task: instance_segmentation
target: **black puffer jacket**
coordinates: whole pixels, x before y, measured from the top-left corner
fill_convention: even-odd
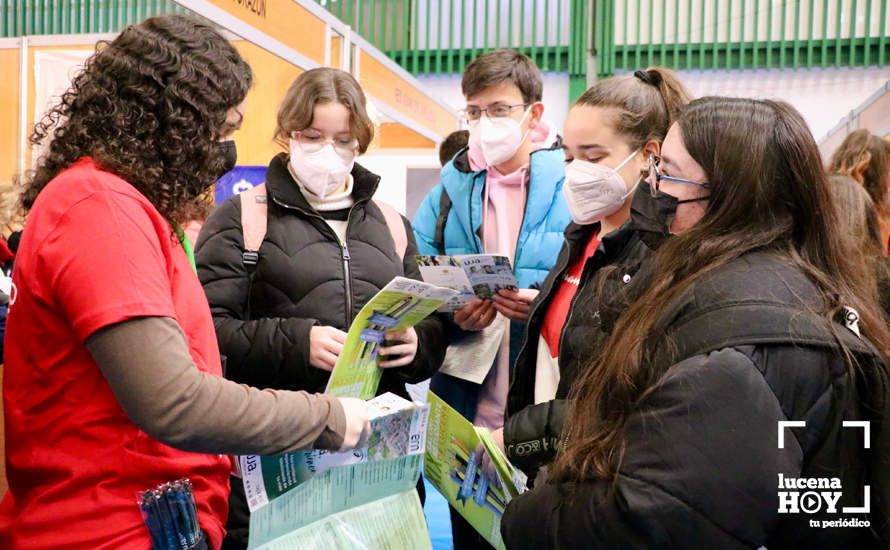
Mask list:
[[[503,434],[508,459],[531,476],[541,466],[553,459],[562,428],[565,412],[565,398],[573,383],[590,363],[610,333],[611,328],[627,301],[627,297],[632,291],[636,274],[653,250],[643,243],[630,221],[619,229],[603,237],[599,249],[586,262],[560,338],[559,357],[560,382],[555,400],[534,405],[536,368],[539,339],[545,316],[553,298],[570,266],[580,258],[592,235],[601,228],[598,224],[584,225],[570,224],[565,232],[565,240],[556,263],[544,282],[532,308],[519,354],[511,372],[511,382],[507,404],[507,416]],[[606,266],[613,266],[599,285],[595,275]]]
[[[352,172],[354,206],[339,215],[348,221],[346,247],[342,247],[336,234],[317,211],[310,207],[287,168],[287,156],[281,153],[272,160],[266,174],[268,202],[268,225],[252,280],[242,260],[243,245],[240,198],[234,197],[215,210],[203,227],[196,246],[196,264],[212,313],[221,352],[226,358],[225,377],[258,387],[323,392],[330,374],[309,364],[309,332],[314,325],[329,325],[345,331],[364,304],[397,275],[421,279],[414,257],[418,253],[409,222],[404,220],[408,242],[404,261],[398,257],[392,235],[380,210],[371,200],[380,178],[356,164]],[[409,366],[385,370],[377,393],[392,392],[406,397],[405,382],[416,383],[432,376],[443,362],[447,342],[441,316],[433,315],[415,326],[419,341],[416,358]],[[233,477],[225,549],[247,548],[249,512],[240,480]],[[324,213],[337,220],[337,213]]]
[[[243,244],[239,197],[232,198],[215,210],[203,227],[195,250],[198,273],[209,301],[222,354],[226,356],[226,378],[262,388],[294,389],[323,392],[330,373],[309,365],[309,331],[314,325],[329,325],[345,331],[362,306],[397,275],[420,279],[415,260],[416,246],[409,223],[405,220],[408,243],[404,261],[398,257],[384,216],[371,200],[380,178],[356,164],[353,170],[355,203],[348,213],[347,244],[342,248],[337,237],[318,212],[311,208],[287,169],[287,155],[275,156],[267,170],[268,226],[252,281],[242,260]],[[441,319],[436,315],[415,326],[419,339],[418,355],[410,366],[385,370],[379,392],[391,391],[405,396],[404,382],[418,382],[430,377],[441,364],[447,344]]]
[[[890,449],[887,434],[887,369],[872,347],[842,326],[809,312],[819,307],[818,291],[802,272],[775,255],[749,254],[706,276],[666,310],[654,333],[655,362],[671,365],[655,388],[640,401],[625,423],[626,446],[616,479],[557,484],[546,483],[511,501],[501,522],[507,548],[865,548],[883,547],[866,527],[834,527],[821,521],[866,520],[879,530],[886,528]],[[788,478],[838,478],[842,487],[836,513],[831,513],[823,501],[820,513],[780,513],[779,475]],[[672,351],[665,341],[688,342],[694,348],[705,334],[716,335],[707,351],[683,356],[684,344]],[[855,388],[835,336],[855,353],[861,367]],[[842,428],[842,420],[871,420],[871,449],[864,449],[863,428]],[[866,483],[871,487],[871,514],[843,513],[843,507],[862,506]],[[785,428],[783,449],[778,444],[779,421],[806,421],[805,427]],[[741,333],[756,344],[721,346]],[[787,334],[787,342],[755,337],[759,334]],[[800,337],[808,323],[819,337]],[[814,510],[812,498],[804,506]]]

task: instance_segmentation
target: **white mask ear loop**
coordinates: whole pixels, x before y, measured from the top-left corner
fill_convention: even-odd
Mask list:
[[[637,178],[636,182],[635,182],[631,188],[624,197],[624,201],[625,200],[630,196],[634,194],[640,182],[644,178]]]
[[[612,170],[617,174],[618,170],[624,167],[640,150],[640,149],[635,150],[625,159],[616,167]],[[639,183],[642,178],[637,178],[636,182],[633,185],[629,191],[624,195],[623,200],[625,200],[634,193]]]
[[[627,157],[617,166],[612,169],[616,172],[624,167],[640,150],[638,149],[636,150],[635,150]]]
[[[525,140],[528,136],[530,134],[531,128],[528,128],[519,141],[519,147],[521,147]],[[531,105],[525,112],[522,118],[518,121],[518,125],[522,126],[521,125],[525,120],[531,110]],[[486,113],[484,116],[489,119],[488,120],[491,124],[491,120]],[[478,123],[477,124],[481,122],[481,118],[474,122]],[[486,168],[490,168],[494,165],[487,165]]]
[[[525,132],[520,140],[519,144],[520,148],[530,134],[531,128],[530,126]],[[530,105],[519,122],[520,127],[527,117],[531,111],[531,106]]]

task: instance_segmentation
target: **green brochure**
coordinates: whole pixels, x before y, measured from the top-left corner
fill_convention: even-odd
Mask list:
[[[445,302],[456,295],[455,291],[419,281],[402,277],[396,277],[363,307],[350,326],[344,347],[332,372],[325,392],[340,397],[356,397],[369,400],[376,394],[382,372],[376,360],[380,346],[384,343],[386,331],[405,329],[415,325],[434,312]]]
[[[400,493],[414,490],[422,467],[422,455],[409,455],[398,459],[375,462],[364,462],[348,466],[336,466],[285,493],[268,504],[251,513],[250,526],[249,548],[254,548],[291,534],[296,530],[306,527],[316,530],[324,530],[324,525],[320,521],[332,515]],[[424,533],[429,536],[424,526]]]
[[[508,462],[491,438],[488,429],[474,426],[432,392],[428,393],[430,408],[424,467],[425,476],[442,494],[453,508],[459,513],[489,542],[496,548],[503,549],[504,545],[500,533],[500,521],[507,503],[525,489],[525,477]],[[483,448],[488,453],[497,472],[496,479],[488,479],[480,467],[478,450]]]
[[[360,463],[387,460],[409,455],[423,453],[429,405],[410,402],[390,392],[368,401],[371,429],[371,433],[366,447],[342,453],[319,450],[298,451],[271,456],[245,455],[239,457],[239,466],[250,511],[254,511],[315,476],[337,466],[347,466]]]
[[[250,547],[289,548],[288,544],[307,544],[301,547],[317,547],[311,540],[330,531],[332,517],[356,517],[349,510],[407,492],[414,492],[422,465],[429,405],[409,402],[389,392],[370,401],[372,433],[365,448],[342,453],[319,451],[300,451],[272,457],[243,456],[238,459],[251,512],[250,525]],[[424,539],[430,544],[426,527],[417,532],[413,523],[406,520],[404,536],[411,540]],[[400,499],[397,505],[403,509],[417,507],[407,514],[423,514],[418,500]],[[361,535],[377,541],[374,527]],[[383,522],[392,521],[375,507],[371,507]],[[348,529],[344,535],[347,539],[356,534]]]
[[[430,550],[431,546],[428,530],[417,492],[412,489],[334,514],[315,523],[258,547],[262,550],[353,550],[362,548],[380,550]]]

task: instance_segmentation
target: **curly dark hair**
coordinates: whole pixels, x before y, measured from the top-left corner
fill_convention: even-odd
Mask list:
[[[166,15],[150,18],[137,25],[128,26],[112,42],[101,42],[61,100],[34,128],[30,141],[36,145],[51,137],[47,151],[40,157],[35,171],[28,174],[22,200],[25,209],[31,208],[41,190],[61,171],[83,157],[92,157],[102,168],[119,176],[134,186],[173,224],[184,222],[194,203],[215,180],[223,167],[224,157],[216,142],[225,132],[227,112],[243,101],[252,83],[251,69],[231,44],[210,26],[188,15]]]

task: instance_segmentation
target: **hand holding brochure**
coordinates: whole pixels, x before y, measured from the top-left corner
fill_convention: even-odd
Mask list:
[[[430,409],[427,445],[424,461],[424,472],[426,477],[442,494],[453,508],[459,513],[489,542],[497,549],[505,548],[500,533],[500,521],[507,503],[525,489],[525,476],[511,465],[492,439],[487,429],[474,426],[432,392],[428,396]],[[497,472],[497,480],[488,479],[480,467],[476,449],[481,446],[488,453]]]
[[[321,450],[298,451],[272,456],[246,455],[238,458],[250,512],[254,511],[308,480],[336,466],[346,466],[360,463],[393,459],[423,452],[428,412],[428,406],[410,402],[392,393],[386,393],[368,402],[371,428],[371,433],[365,448],[340,453]]]
[[[410,402],[388,392],[370,401],[371,431],[367,447],[342,453],[314,450],[300,451],[274,456],[247,455],[239,458],[245,491],[251,512],[250,529],[250,547],[277,548],[316,547],[308,542],[319,538],[326,539],[335,547],[333,540],[341,537],[346,541],[367,535],[374,539],[376,548],[399,548],[402,542],[411,541],[412,547],[430,546],[419,501],[414,490],[420,471],[425,442],[428,405]],[[381,523],[400,523],[399,519],[390,517],[397,509],[405,518],[403,530],[395,534],[375,529],[357,531],[354,524],[331,522],[333,517],[378,517]],[[381,499],[395,499],[393,508],[380,507]],[[378,537],[388,534],[394,535],[391,545]]]
[[[370,400],[371,432],[366,448],[342,453],[310,450],[265,457],[250,455],[239,458],[246,496],[251,510],[249,547],[266,549],[317,548],[351,548],[357,545],[382,550],[427,549],[432,547],[415,487],[421,471],[429,405],[410,402],[389,393]],[[456,295],[455,291],[398,276],[369,301],[356,316],[347,334],[346,342],[329,380],[326,392],[335,396],[369,399],[376,395],[382,372],[377,362],[377,354],[387,332],[411,327],[435,311],[446,301]]]
[[[501,290],[518,290],[518,283],[513,273],[509,258],[505,256],[480,254],[476,255],[442,256],[415,256],[424,282],[456,290],[459,294],[444,305],[444,310],[452,311],[461,307],[476,298],[490,299]]]
[[[356,397],[369,400],[376,394],[382,373],[377,361],[377,355],[388,331],[404,329],[415,325],[434,312],[445,302],[455,296],[455,291],[423,282],[397,276],[364,306],[350,326],[344,346],[329,380],[326,393],[340,397]]]

